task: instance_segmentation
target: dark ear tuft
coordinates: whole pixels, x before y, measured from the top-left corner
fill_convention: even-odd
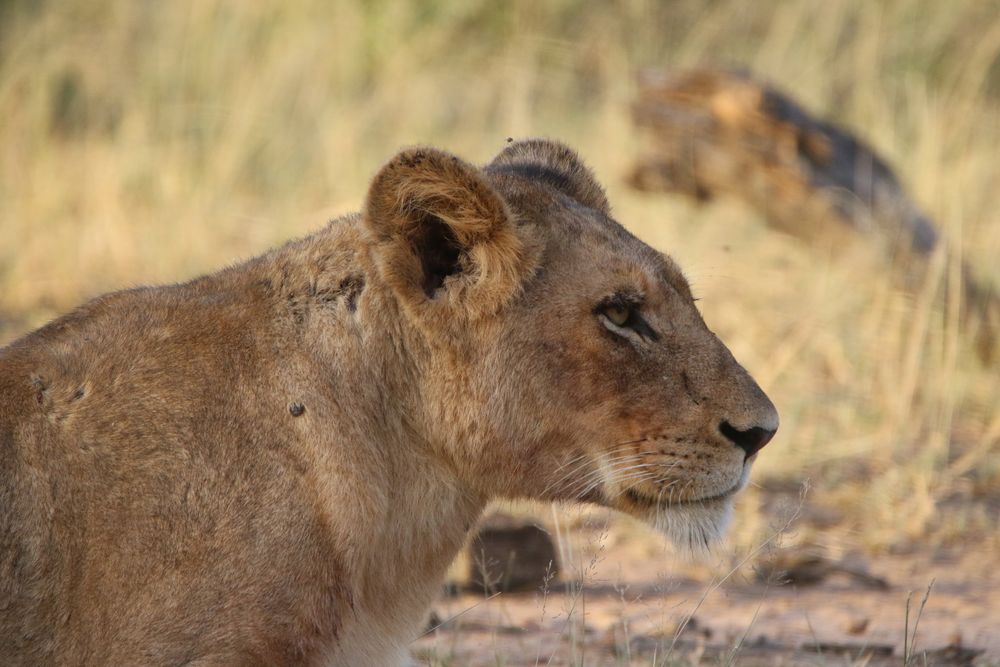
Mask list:
[[[454,233],[449,226],[434,216],[429,216],[411,238],[414,249],[421,262],[423,277],[423,291],[428,298],[434,298],[435,294],[443,285],[448,276],[457,274],[461,269],[461,247]]]
[[[610,208],[605,192],[591,171],[571,148],[559,142],[543,139],[527,139],[508,144],[494,159],[487,168],[513,170],[531,179],[544,182],[576,200],[582,204],[606,214],[610,214]]]

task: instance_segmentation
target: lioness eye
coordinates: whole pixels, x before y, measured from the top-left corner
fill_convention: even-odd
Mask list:
[[[600,316],[606,327],[617,335],[626,337],[635,334],[647,341],[655,341],[660,337],[640,314],[640,302],[638,297],[625,294],[616,294],[601,303],[595,308],[594,313]]]
[[[609,305],[603,311],[605,316],[615,325],[621,327],[625,326],[629,319],[630,315],[630,308],[624,306],[614,305]]]

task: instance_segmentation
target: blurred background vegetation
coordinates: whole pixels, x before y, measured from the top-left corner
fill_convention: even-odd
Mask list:
[[[772,491],[810,480],[809,505],[827,514],[824,537],[802,532],[797,539],[827,539],[880,551],[922,540],[998,545],[1000,498],[1000,376],[977,360],[954,300],[957,262],[967,260],[986,281],[1000,284],[1000,3],[980,0],[798,0],[769,4],[732,0],[499,2],[490,0],[400,2],[184,0],[161,2],[137,0],[1,1],[0,14],[0,341],[5,342],[97,293],[130,285],[181,280],[248,257],[360,206],[372,173],[403,144],[430,143],[483,163],[509,138],[545,134],[575,146],[607,185],[617,217],[640,237],[676,257],[692,281],[706,319],[770,393],[782,412],[783,429],[758,463],[755,486],[742,496],[734,543],[750,545],[769,530],[761,510]],[[813,111],[850,126],[889,159],[916,200],[938,221],[951,243],[948,257],[915,294],[902,292],[870,247],[809,248],[766,227],[736,201],[699,207],[677,197],[634,194],[622,181],[639,145],[627,109],[641,67],[676,68],[695,63],[746,67],[796,97]]]

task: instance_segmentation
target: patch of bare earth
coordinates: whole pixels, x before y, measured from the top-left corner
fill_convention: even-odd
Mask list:
[[[972,544],[944,547],[912,547],[905,553],[832,557],[819,550],[761,547],[712,567],[681,560],[658,545],[658,536],[638,537],[636,528],[603,516],[563,535],[564,576],[544,590],[528,593],[501,593],[488,598],[468,591],[441,597],[426,635],[413,644],[415,655],[427,665],[757,665],[901,665],[908,656],[910,665],[1000,665],[1000,576],[994,551]]]

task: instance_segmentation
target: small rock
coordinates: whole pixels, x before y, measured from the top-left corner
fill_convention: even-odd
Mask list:
[[[469,588],[488,595],[497,592],[532,591],[546,589],[559,575],[559,564],[555,546],[547,531],[531,521],[519,520],[500,513],[485,519],[480,525],[479,532],[469,545]]]

